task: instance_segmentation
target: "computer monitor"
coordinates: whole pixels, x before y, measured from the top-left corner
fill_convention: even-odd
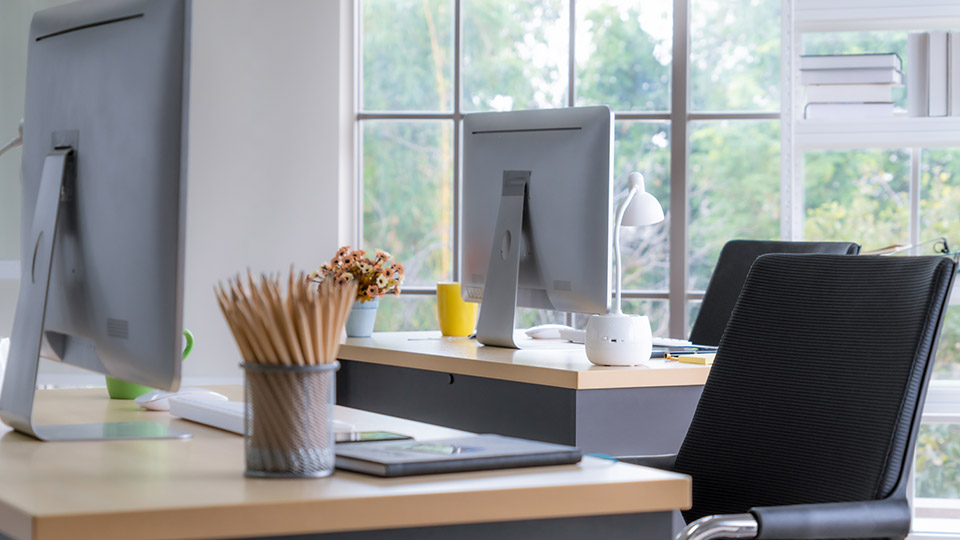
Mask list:
[[[466,114],[463,124],[463,166],[461,263],[464,300],[482,303],[476,338],[484,344],[517,348],[513,335],[516,306],[585,313],[605,313],[611,298],[610,275],[612,222],[613,114],[607,106]]]
[[[0,418],[17,430],[44,440],[183,436],[157,423],[94,424],[62,426],[35,426],[31,418],[40,348],[60,361],[131,382],[174,391],[180,384],[186,180],[186,150],[190,6],[183,0],[112,0],[101,2],[78,2],[35,13],[30,29],[22,157],[21,284],[0,405]]]

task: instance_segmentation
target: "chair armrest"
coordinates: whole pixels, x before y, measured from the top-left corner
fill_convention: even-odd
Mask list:
[[[751,508],[750,512],[756,517],[759,525],[758,539],[769,539],[774,540],[789,539],[802,540],[848,538],[903,538],[909,533],[911,521],[911,512],[905,499],[888,499],[872,501],[793,505]]]
[[[660,455],[630,456],[621,456],[617,457],[618,461],[670,471],[673,470],[677,456],[676,454],[662,454]]]

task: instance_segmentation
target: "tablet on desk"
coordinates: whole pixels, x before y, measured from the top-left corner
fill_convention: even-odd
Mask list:
[[[488,434],[427,441],[401,441],[358,443],[342,443],[336,445],[336,468],[378,476],[389,477],[554,465],[578,463],[582,457],[580,450],[573,447]]]

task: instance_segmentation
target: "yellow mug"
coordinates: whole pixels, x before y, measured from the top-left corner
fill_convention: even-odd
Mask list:
[[[437,283],[437,300],[439,324],[441,332],[444,336],[465,337],[473,334],[476,324],[479,304],[464,301],[461,296],[461,284],[456,282]]]

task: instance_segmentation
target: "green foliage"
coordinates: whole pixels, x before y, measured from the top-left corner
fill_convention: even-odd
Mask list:
[[[590,47],[584,58],[577,58],[577,105],[605,104],[618,111],[649,110],[667,110],[670,104],[670,65],[668,61],[660,62],[655,52],[659,47],[670,47],[670,41],[660,43],[642,29],[641,21],[647,11],[639,1],[635,6],[622,10],[612,5],[602,6],[586,13],[583,22],[586,26],[586,34]]]
[[[463,3],[463,112],[475,111],[561,107],[565,104],[567,66],[562,56],[550,52],[557,50],[566,50],[568,43],[565,31],[567,7],[562,0],[468,0]]]
[[[655,195],[664,207],[666,218],[664,222],[650,227],[621,229],[621,240],[624,259],[623,268],[623,282],[625,289],[667,290],[669,283],[669,231],[670,171],[669,124],[659,122],[619,121],[615,128],[615,169],[617,178],[614,189],[614,193],[623,193],[626,188],[627,177],[631,171],[642,171],[647,191]]]
[[[389,252],[406,267],[405,286],[434,284],[437,280],[450,279],[452,251],[452,156],[451,123],[441,121],[415,122],[386,120],[364,122],[362,126],[364,147],[364,246],[370,251],[375,247]]]
[[[692,0],[690,10],[691,16],[690,69],[692,110],[712,111],[729,110],[777,110],[779,106],[780,56],[780,2],[765,0]]]
[[[398,296],[389,295],[381,299],[374,328],[374,332],[395,331],[408,331],[438,328],[437,309],[437,303],[436,296],[402,294]]]
[[[363,0],[362,5],[363,45],[362,108],[368,111],[450,111],[452,106],[453,46],[453,5],[447,0]]]
[[[960,424],[936,424],[920,426],[916,456],[916,496],[935,498],[960,498],[960,450]]]
[[[894,244],[909,242],[909,154],[902,151],[871,151],[845,151],[807,152],[805,156],[805,199],[808,206],[804,232],[807,239],[818,241],[853,241],[862,245],[865,251]]]
[[[762,239],[779,239],[780,182],[779,177],[780,165],[778,127],[778,121],[722,121],[692,123],[690,129],[689,185],[689,288],[704,290],[723,245],[729,240],[739,238]]]

